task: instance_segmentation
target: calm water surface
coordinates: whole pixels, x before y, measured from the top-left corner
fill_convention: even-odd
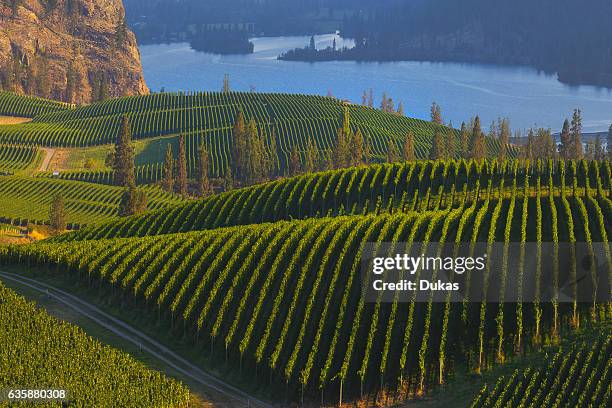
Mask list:
[[[255,54],[225,56],[196,52],[186,43],[163,45],[149,45],[140,47],[145,77],[152,91],[221,90],[224,74],[229,74],[232,89],[241,91],[280,92],[326,95],[330,93],[336,97],[360,103],[363,90],[373,89],[377,106],[384,91],[397,102],[402,100],[407,115],[428,120],[430,104],[435,101],[442,106],[444,119],[456,125],[476,114],[480,115],[486,129],[491,121],[501,116],[510,118],[514,128],[524,129],[534,125],[560,130],[564,118],[570,116],[574,108],[583,109],[584,131],[606,131],[612,122],[612,90],[588,86],[572,87],[559,83],[555,76],[546,75],[530,68],[448,63],[406,62],[368,63],[346,62],[326,62],[310,63],[279,61],[275,58],[283,51],[308,44],[310,37],[277,37],[273,38],[254,38]],[[339,46],[352,46],[351,42],[330,34],[316,37],[317,48],[327,47],[336,38]]]

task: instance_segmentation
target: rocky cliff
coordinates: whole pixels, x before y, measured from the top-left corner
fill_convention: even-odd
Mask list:
[[[111,97],[149,93],[143,77],[140,56],[135,37],[125,24],[125,11],[121,0],[0,0],[0,88],[17,92],[51,98],[79,104]]]

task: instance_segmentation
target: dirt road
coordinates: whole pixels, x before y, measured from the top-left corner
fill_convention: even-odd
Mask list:
[[[40,148],[40,149],[44,154],[45,156],[43,160],[39,169],[39,171],[43,172],[48,171],[48,168],[55,153],[55,149],[49,148]]]
[[[41,282],[15,274],[6,272],[0,272],[0,279],[14,282],[47,295],[62,304],[70,308],[127,341],[137,346],[171,368],[199,384],[204,388],[223,396],[228,400],[228,406],[237,407],[241,406],[250,407],[272,408],[272,405],[253,397],[242,391],[205,372],[163,345],[126,323],[110,315],[93,305],[71,294]]]

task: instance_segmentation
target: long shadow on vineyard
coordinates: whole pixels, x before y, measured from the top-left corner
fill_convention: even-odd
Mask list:
[[[111,346],[128,353],[151,368],[165,373],[184,382],[190,389],[192,395],[190,402],[190,407],[215,407],[234,408],[246,406],[241,403],[233,402],[226,397],[205,387],[179,372],[132,343],[115,334],[86,316],[38,291],[7,279],[1,279],[5,285],[31,301],[35,301],[39,307],[43,307],[50,315],[80,327],[89,335]],[[24,268],[3,266],[2,270],[26,277],[33,278],[38,282],[47,284],[53,287],[75,295],[86,302],[98,307],[104,312],[124,322],[171,349],[182,357],[204,369],[209,373],[214,375],[241,389],[252,391],[253,387],[247,382],[236,380],[224,373],[213,360],[199,358],[206,353],[201,353],[187,342],[182,341],[161,330],[154,324],[149,324],[143,317],[147,312],[143,310],[128,308],[122,309],[108,298],[102,298],[96,291],[70,281],[66,276],[52,276],[39,269],[31,269],[24,273]]]

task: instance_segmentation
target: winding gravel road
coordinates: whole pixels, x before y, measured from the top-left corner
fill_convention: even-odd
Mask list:
[[[106,313],[97,307],[71,294],[41,282],[15,274],[0,271],[0,279],[14,282],[43,293],[91,320],[120,337],[134,344],[168,366],[206,388],[224,396],[236,406],[243,405],[247,407],[273,408],[273,405],[255,398],[240,390],[207,373],[145,334],[124,322]]]

